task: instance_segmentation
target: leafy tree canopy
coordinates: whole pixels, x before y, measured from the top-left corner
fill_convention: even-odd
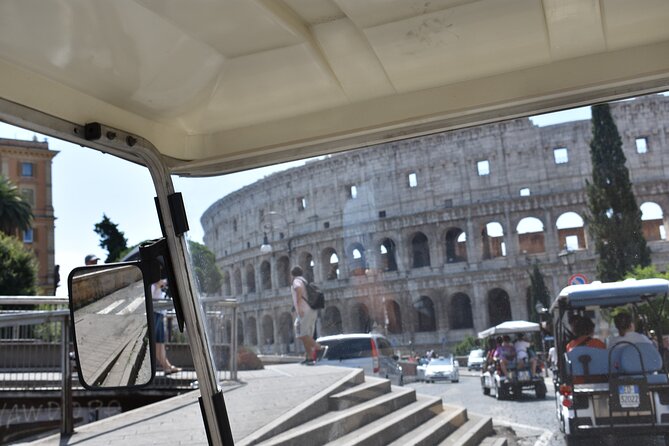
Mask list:
[[[204,294],[214,294],[220,292],[222,281],[222,275],[218,267],[215,262],[215,257],[212,251],[202,244],[193,241],[189,241],[189,248],[193,261],[194,271],[199,289]]]
[[[6,234],[13,234],[18,230],[26,230],[32,227],[33,214],[30,204],[23,199],[15,185],[0,174],[0,230]]]
[[[100,237],[100,241],[99,246],[107,250],[108,256],[104,263],[109,263],[119,261],[123,252],[127,249],[127,240],[124,236],[124,233],[118,229],[118,225],[114,223],[103,213],[103,218],[100,222],[95,224],[94,230]]]
[[[29,250],[16,238],[0,233],[0,295],[37,295],[37,280],[38,266],[34,254]]]

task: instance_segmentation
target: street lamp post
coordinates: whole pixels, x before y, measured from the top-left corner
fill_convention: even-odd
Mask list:
[[[574,262],[574,251],[565,246],[563,250],[558,253],[558,256],[560,260],[568,269],[570,276],[573,272],[572,270]]]

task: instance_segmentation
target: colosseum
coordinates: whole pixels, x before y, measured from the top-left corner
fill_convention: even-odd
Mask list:
[[[505,320],[533,318],[528,292],[530,269],[537,262],[552,295],[577,277],[595,280],[595,254],[583,216],[587,208],[584,186],[591,173],[589,149],[591,123],[587,120],[540,127],[525,118],[378,145],[310,161],[301,166],[275,173],[218,200],[202,216],[205,243],[214,253],[224,276],[223,295],[239,300],[237,330],[240,342],[266,352],[282,353],[299,350],[293,338],[289,276],[290,266],[299,264],[326,294],[326,308],[320,312],[319,335],[376,330],[387,334],[397,349],[449,348],[466,337]],[[657,95],[610,104],[617,124],[654,264],[663,271],[669,261],[669,246],[666,242],[664,215],[669,203],[669,147],[669,97]]]

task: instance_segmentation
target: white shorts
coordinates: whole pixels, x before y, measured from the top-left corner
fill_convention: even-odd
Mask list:
[[[312,337],[314,333],[316,321],[318,315],[316,310],[310,309],[305,311],[304,310],[304,315],[301,319],[299,316],[295,319],[294,326],[295,337],[298,338],[307,336]]]

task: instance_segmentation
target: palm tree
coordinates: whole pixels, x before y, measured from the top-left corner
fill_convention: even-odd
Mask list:
[[[29,230],[32,226],[33,216],[31,206],[21,196],[16,186],[3,176],[0,176],[0,231],[12,236],[18,230]]]

